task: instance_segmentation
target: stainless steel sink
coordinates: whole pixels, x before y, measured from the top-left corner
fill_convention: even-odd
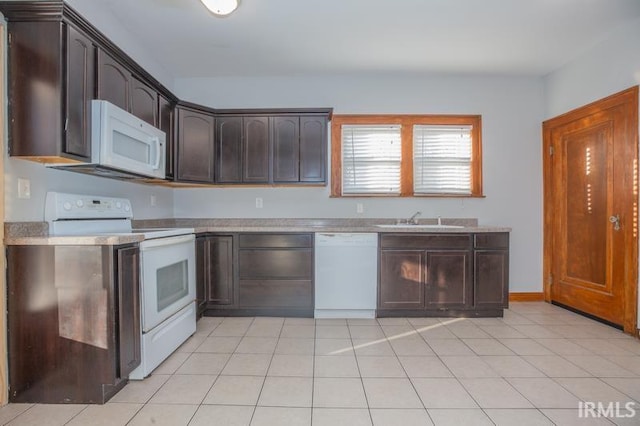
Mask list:
[[[456,225],[449,225],[427,224],[380,224],[374,226],[384,228],[401,228],[422,229],[459,229],[464,228],[464,226]]]

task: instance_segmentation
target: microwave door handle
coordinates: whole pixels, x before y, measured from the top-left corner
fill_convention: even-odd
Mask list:
[[[158,137],[155,137],[152,139],[154,143],[155,141],[156,149],[156,160],[153,166],[153,170],[157,170],[160,166],[161,154],[160,150],[162,146]]]

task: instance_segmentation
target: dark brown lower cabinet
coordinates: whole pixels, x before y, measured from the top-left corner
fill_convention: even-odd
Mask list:
[[[464,234],[380,234],[380,252],[378,306],[378,316],[436,316],[440,315],[479,316],[502,316],[502,309],[508,306],[508,233]]]
[[[425,252],[420,250],[381,250],[380,255],[380,283],[378,299],[378,305],[380,309],[423,309],[425,304],[424,292]]]
[[[426,251],[426,260],[427,271],[426,275],[425,308],[428,309],[465,309],[472,306],[472,281],[469,280],[470,276],[471,256],[471,251]]]
[[[313,316],[313,233],[240,233],[230,235],[204,234],[197,237],[198,300],[204,315],[242,315]]]
[[[197,297],[200,315],[211,305],[234,305],[234,273],[233,250],[233,235],[216,235],[206,234],[197,237],[196,241]]]
[[[118,314],[117,321],[119,334],[117,341],[119,345],[119,370],[117,376],[121,378],[127,378],[134,369],[140,365],[141,355],[140,291],[139,276],[140,254],[137,246],[116,248],[115,253],[116,266],[115,264],[116,289],[118,297],[116,305]]]
[[[509,233],[488,233],[474,235],[474,286],[476,290],[475,295],[474,305],[479,307],[488,308],[508,308],[509,284]]]
[[[289,312],[311,316],[313,315],[313,234],[241,234],[239,238],[238,263],[238,304],[239,308],[267,308],[285,315]]]
[[[140,364],[139,257],[138,246],[9,246],[7,275],[8,293],[9,402],[32,403],[104,403],[126,384],[129,372]]]

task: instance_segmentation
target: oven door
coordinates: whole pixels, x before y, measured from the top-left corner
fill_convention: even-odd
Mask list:
[[[162,238],[143,241],[140,245],[141,256],[142,286],[142,326],[143,332],[148,332],[196,299],[195,284],[195,238],[193,234]]]

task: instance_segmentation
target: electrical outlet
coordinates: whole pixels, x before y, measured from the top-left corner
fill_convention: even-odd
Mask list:
[[[155,194],[151,194],[150,197],[149,201],[150,205],[151,206],[153,207],[157,205],[157,199]]]
[[[362,203],[357,203],[356,206],[356,211],[358,214],[362,214],[364,212],[364,208]]]
[[[259,209],[263,208],[263,198],[259,197],[258,196],[255,200],[255,206],[258,210]]]
[[[30,181],[29,179],[18,178],[18,198],[23,199],[31,199]]]

